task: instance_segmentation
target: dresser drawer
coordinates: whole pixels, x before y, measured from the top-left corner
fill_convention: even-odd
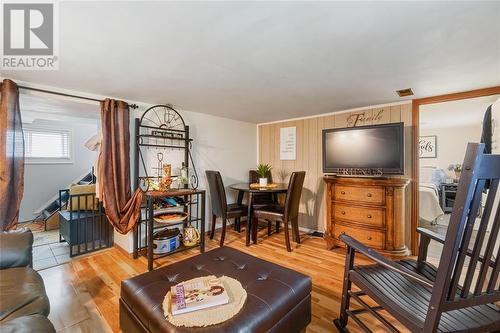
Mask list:
[[[385,237],[384,232],[379,230],[363,229],[355,227],[342,225],[336,222],[334,228],[334,234],[336,239],[339,239],[340,235],[344,233],[359,241],[367,246],[377,249],[385,249]]]
[[[333,196],[335,200],[355,201],[357,202],[366,203],[377,204],[381,205],[385,203],[385,192],[383,187],[358,187],[337,185],[334,188]]]
[[[385,223],[385,213],[384,209],[376,208],[365,208],[349,206],[335,203],[333,207],[333,213],[334,219],[339,220],[337,219],[347,220],[362,224],[365,224],[378,227],[384,227]]]

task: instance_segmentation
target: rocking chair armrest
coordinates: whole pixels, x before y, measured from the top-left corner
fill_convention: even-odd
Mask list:
[[[422,235],[421,236],[429,238],[438,242],[442,244],[444,244],[445,240],[445,236],[443,236],[439,234],[428,229],[422,227],[418,227],[417,230],[418,233]]]
[[[428,287],[433,288],[433,282],[420,275],[419,275],[388,259],[376,251],[368,247],[355,239],[351,237],[346,234],[341,234],[339,238],[348,246],[359,252],[380,265],[386,268],[396,272],[410,279],[415,281]]]

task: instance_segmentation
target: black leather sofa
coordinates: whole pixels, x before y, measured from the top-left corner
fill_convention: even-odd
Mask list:
[[[36,271],[32,269],[32,253],[33,235],[29,229],[22,229],[13,231],[0,233],[0,332],[5,333],[25,333],[30,332],[51,333],[56,331],[47,317],[50,310],[49,300],[47,296],[42,278]]]

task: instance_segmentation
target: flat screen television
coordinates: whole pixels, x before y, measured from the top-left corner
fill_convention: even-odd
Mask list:
[[[393,123],[389,124],[333,129],[325,129],[322,134],[323,158],[323,173],[344,174],[391,175],[400,175],[404,173],[404,127],[403,123]],[[355,173],[352,171],[360,171]]]

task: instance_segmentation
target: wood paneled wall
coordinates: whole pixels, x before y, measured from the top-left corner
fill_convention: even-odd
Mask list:
[[[341,112],[334,114],[303,119],[259,125],[259,163],[268,163],[273,166],[273,178],[277,181],[287,182],[291,172],[303,170],[307,171],[301,201],[299,224],[303,227],[321,231],[325,231],[325,185],[322,179],[322,129],[351,127],[357,119],[356,126],[401,122],[405,122],[405,178],[411,178],[411,128],[412,124],[411,109],[410,103],[389,106],[361,109],[348,112]],[[280,143],[280,128],[295,126],[297,138],[296,153],[296,161],[280,161],[279,147]],[[409,238],[410,212],[410,192],[407,188],[406,201],[406,218],[407,232]]]

